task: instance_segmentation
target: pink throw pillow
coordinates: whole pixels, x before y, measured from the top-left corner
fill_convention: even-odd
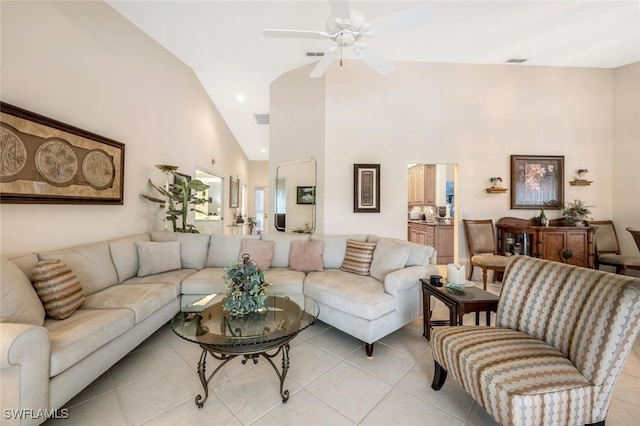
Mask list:
[[[267,270],[270,268],[274,253],[274,247],[275,243],[272,241],[266,241],[255,239],[243,238],[241,242],[241,249],[239,255],[238,261],[242,263],[242,255],[246,253],[250,255],[250,260],[255,262],[260,269]]]
[[[292,270],[304,272],[323,271],[323,256],[324,242],[320,240],[312,240],[310,241],[292,241],[290,245],[289,262],[289,268]]]

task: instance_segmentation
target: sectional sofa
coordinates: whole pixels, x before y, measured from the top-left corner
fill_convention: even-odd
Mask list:
[[[270,293],[304,294],[314,299],[320,307],[321,320],[363,341],[368,354],[372,354],[374,342],[419,317],[422,305],[418,279],[437,273],[435,248],[372,235],[320,236],[275,233],[258,236],[230,236],[153,232],[63,249],[2,257],[0,311],[0,397],[4,414],[23,409],[21,416],[3,415],[2,424],[41,424],[54,409],[60,408],[74,396],[162,326],[182,307],[206,295],[225,291],[224,269],[246,252],[264,268]],[[47,271],[55,266],[64,268],[65,283],[56,282]],[[61,288],[68,292],[51,302]]]

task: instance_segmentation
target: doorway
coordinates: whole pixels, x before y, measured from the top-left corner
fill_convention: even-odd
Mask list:
[[[456,196],[457,186],[458,164],[450,164],[418,163],[420,164],[408,164],[408,181],[407,226],[408,232],[407,239],[415,243],[433,246],[437,251],[437,265],[445,265],[458,262],[458,221],[456,213],[458,209],[458,201]]]
[[[265,223],[267,223],[267,216],[266,195],[268,192],[268,187],[256,187],[254,195],[254,215],[256,223],[255,232],[259,234],[263,233],[265,230]]]

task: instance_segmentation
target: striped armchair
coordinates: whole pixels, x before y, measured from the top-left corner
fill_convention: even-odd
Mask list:
[[[432,335],[432,342],[435,371],[432,388],[439,391],[449,373],[500,425],[555,425],[604,424],[614,386],[640,329],[640,279],[523,256],[514,256],[506,267],[495,327],[463,326],[436,329]]]

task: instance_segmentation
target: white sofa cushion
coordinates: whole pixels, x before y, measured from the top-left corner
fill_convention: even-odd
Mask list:
[[[143,241],[138,241],[136,244],[138,251],[139,266],[137,276],[142,277],[168,271],[181,269],[180,248],[180,242],[176,241],[163,242]]]
[[[137,276],[139,264],[137,247],[136,244],[137,241],[150,241],[150,237],[149,234],[141,234],[115,240],[109,242],[109,247],[111,255],[117,274],[119,284],[130,278]]]
[[[128,309],[109,309],[87,310],[79,309],[71,316],[64,320],[46,319],[44,325],[48,330],[51,344],[50,349],[51,356],[50,361],[50,378],[57,375],[133,327],[134,323],[134,313]]]
[[[310,237],[308,234],[293,234],[276,232],[276,233],[263,234],[261,238],[264,241],[272,241],[275,243],[274,248],[274,255],[272,261],[271,266],[275,268],[289,268],[289,263],[290,245],[292,241],[308,241]]]
[[[225,235],[211,234],[206,267],[228,268],[230,264],[237,261],[240,254],[242,240],[247,238],[260,239],[259,235],[252,236],[234,235]]]
[[[386,239],[381,239],[376,244],[370,269],[370,275],[375,278],[381,281],[384,281],[387,274],[394,271],[405,267],[410,254],[410,249],[408,245],[399,243]]]
[[[363,319],[374,320],[395,310],[396,303],[395,298],[385,292],[383,283],[369,276],[364,276],[333,269],[326,269],[321,272],[310,272],[305,279],[304,288],[304,294],[322,304],[330,306],[338,310]]]
[[[127,308],[134,312],[136,325],[179,296],[178,288],[172,284],[162,283],[151,284],[146,284],[122,284],[113,286],[86,297],[85,302],[81,309],[110,309]]]
[[[180,241],[180,256],[182,268],[189,269],[195,269],[199,270],[204,268],[206,264],[208,250],[211,236],[203,234],[171,232],[151,232],[151,240],[160,242],[175,241]]]
[[[341,267],[346,253],[347,240],[351,239],[359,241],[367,241],[369,235],[350,235],[328,236],[317,236],[315,235],[310,239],[315,240],[321,240],[324,242],[323,257],[323,266],[327,269],[337,269]]]
[[[285,295],[298,294],[303,294],[303,285],[306,274],[303,272],[290,270],[286,268],[272,268],[265,272],[265,280],[269,285],[267,288],[267,294],[281,294]]]
[[[405,266],[424,266],[437,263],[433,258],[435,252],[435,248],[431,246],[419,244],[399,239],[382,237],[374,235],[370,235],[368,241],[379,241],[383,239],[389,241],[395,242],[399,244],[403,244],[409,246],[410,250],[410,254],[408,258]]]
[[[118,283],[118,276],[114,265],[111,256],[108,242],[97,243],[74,247],[69,249],[57,250],[39,253],[39,260],[50,259],[60,259],[72,269],[82,284],[85,296],[93,293],[110,286]]]
[[[5,323],[9,322],[14,323],[21,323],[42,326],[44,322],[45,314],[43,306],[30,281],[20,269],[14,263],[3,256],[1,260],[0,275],[0,322]]]
[[[224,268],[205,268],[185,278],[182,283],[182,294],[197,295],[206,295],[220,293],[224,293],[226,285],[224,278],[226,272]]]

